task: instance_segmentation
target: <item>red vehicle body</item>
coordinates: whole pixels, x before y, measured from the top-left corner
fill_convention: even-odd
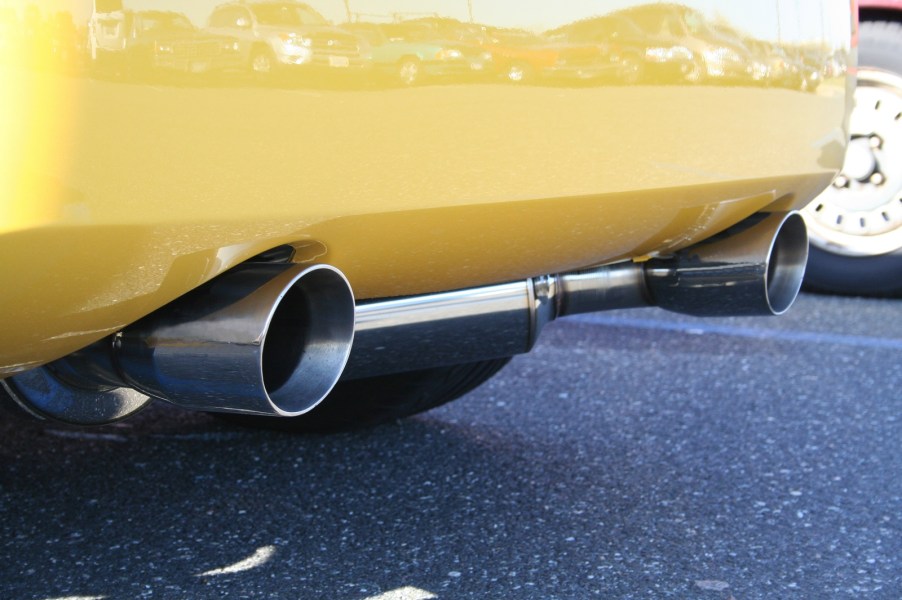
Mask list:
[[[860,10],[873,9],[889,9],[902,11],[902,0],[863,0],[858,2]]]

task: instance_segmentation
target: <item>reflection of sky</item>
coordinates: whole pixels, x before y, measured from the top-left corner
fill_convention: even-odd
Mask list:
[[[636,4],[636,0],[517,0],[513,10],[510,2],[499,0],[306,0],[333,23],[347,22],[349,13],[352,19],[385,22],[397,17],[442,16],[469,22],[472,13],[472,22],[499,27],[513,27],[534,30],[550,29],[577,20],[600,15]],[[709,18],[727,22],[735,28],[760,38],[775,39],[777,30],[783,42],[818,40],[836,35],[842,24],[823,19],[803,19],[802,14],[816,14],[822,5],[848,10],[848,0],[684,0],[683,4],[697,8]],[[197,26],[203,26],[213,8],[224,1],[217,0],[124,0],[126,7],[137,10],[147,9],[170,10],[185,13]],[[30,0],[45,10],[72,10],[77,23],[84,23],[90,17],[92,0]],[[22,0],[0,0],[0,4],[20,8],[25,4]],[[779,28],[775,13],[769,7],[780,7]]]

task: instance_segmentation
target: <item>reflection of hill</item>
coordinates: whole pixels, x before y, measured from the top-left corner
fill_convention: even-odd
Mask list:
[[[512,46],[524,46],[541,44],[544,41],[542,37],[526,30],[513,28],[506,29],[494,28],[486,28],[486,35],[489,40],[494,43],[502,43]]]
[[[478,25],[464,23],[456,19],[441,17],[419,17],[390,24],[384,26],[390,37],[399,37],[409,41],[443,40],[448,41],[456,41],[479,44],[484,40],[484,28]]]

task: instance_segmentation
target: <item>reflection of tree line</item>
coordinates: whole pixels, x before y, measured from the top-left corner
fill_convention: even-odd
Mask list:
[[[38,68],[98,71],[117,76],[141,77],[167,72],[194,74],[251,74],[257,81],[281,77],[301,81],[304,73],[348,73],[349,78],[412,85],[428,81],[472,82],[498,80],[513,83],[581,82],[588,84],[634,84],[645,83],[763,85],[813,91],[823,80],[846,72],[846,54],[815,44],[783,44],[749,36],[725,22],[711,22],[698,12],[677,4],[645,4],[572,23],[541,33],[469,23],[435,15],[382,18],[348,14],[356,20],[334,27],[308,5],[288,0],[223,4],[214,8],[203,30],[196,28],[183,14],[164,11],[127,11],[119,0],[107,0],[105,12],[96,12],[85,27],[76,27],[71,14],[62,10],[45,17],[33,4],[25,8],[21,23],[15,9],[0,7],[0,57]]]

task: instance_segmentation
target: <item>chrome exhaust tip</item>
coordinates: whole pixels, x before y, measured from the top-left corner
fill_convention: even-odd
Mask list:
[[[114,338],[112,356],[118,376],[130,387],[188,409],[276,416],[297,416],[314,408],[337,383],[350,353],[354,329],[354,297],[347,279],[337,269],[324,265],[246,264],[227,272],[130,327]]]
[[[789,213],[782,222],[773,244],[770,259],[768,264],[766,293],[772,314],[779,315],[785,313],[794,303],[801,289],[808,260],[809,242],[807,227],[801,213]]]
[[[797,212],[765,214],[745,221],[706,242],[686,249],[669,258],[649,260],[645,267],[645,281],[653,304],[670,311],[699,316],[742,316],[783,314],[791,307],[801,288],[808,256],[808,236],[803,218]]]

